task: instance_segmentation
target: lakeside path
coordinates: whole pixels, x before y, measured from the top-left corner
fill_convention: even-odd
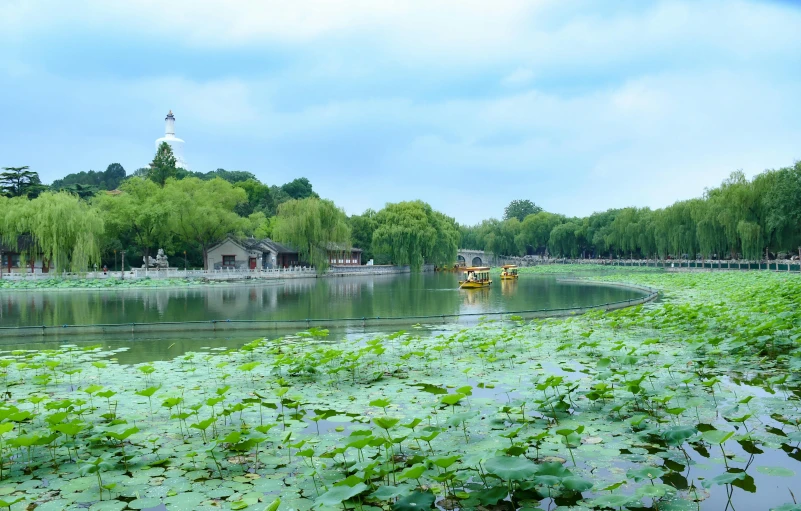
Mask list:
[[[8,396],[1,410],[4,501],[21,500],[12,510],[38,503],[41,509],[141,509],[165,505],[167,510],[272,509],[429,509],[435,501],[443,509],[492,509],[511,498],[517,508],[720,510],[730,501],[736,509],[794,509],[789,489],[797,488],[801,469],[801,379],[801,276],[761,272],[685,274],[621,271],[591,278],[655,287],[663,291],[662,300],[609,313],[594,312],[575,317],[445,328],[420,325],[403,333],[367,335],[358,342],[326,343],[327,331],[317,329],[278,338],[257,340],[237,350],[202,350],[169,360],[126,367],[100,348],[18,352],[0,356]]]

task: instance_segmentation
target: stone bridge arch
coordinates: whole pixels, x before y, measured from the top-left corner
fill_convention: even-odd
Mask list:
[[[457,263],[463,263],[470,266],[489,266],[493,258],[490,253],[486,253],[482,250],[462,249],[457,250]]]

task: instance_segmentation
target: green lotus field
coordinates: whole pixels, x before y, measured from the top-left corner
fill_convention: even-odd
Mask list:
[[[512,510],[516,509],[801,510],[801,392],[801,276],[771,273],[676,273],[615,271],[591,278],[653,286],[664,291],[658,302],[619,311],[561,319],[485,323],[466,329],[421,325],[389,335],[367,335],[359,342],[330,342],[322,329],[276,339],[258,339],[236,350],[202,349],[170,361],[129,366],[116,363],[115,352],[67,344],[57,351],[17,351],[0,353],[4,399],[0,414],[0,509],[81,510],[355,509],[360,510]]]

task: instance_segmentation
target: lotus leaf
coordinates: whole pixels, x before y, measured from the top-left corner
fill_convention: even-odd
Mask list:
[[[715,430],[710,430],[702,432],[702,438],[708,442],[712,444],[723,444],[734,435],[734,432],[729,431]]]
[[[594,486],[593,483],[585,479],[575,476],[568,476],[561,479],[561,484],[566,490],[578,492],[582,492],[588,490]]]
[[[759,466],[755,469],[759,472],[768,475],[784,477],[793,477],[795,474],[795,472],[789,469],[782,467],[777,467]]]
[[[315,500],[315,504],[319,505],[336,506],[343,502],[348,500],[364,492],[370,488],[363,483],[359,483],[356,485],[351,487],[346,485],[333,487]]]
[[[637,501],[637,499],[631,496],[613,494],[611,495],[604,495],[595,498],[589,501],[590,505],[594,508],[613,508],[617,509]]]
[[[416,491],[408,495],[399,499],[393,506],[393,511],[417,511],[423,509],[430,509],[433,505],[435,498],[434,494],[429,491],[424,492]]]
[[[522,457],[498,456],[486,460],[485,467],[488,472],[508,481],[520,481],[528,479],[534,476],[537,472],[537,465],[527,459]]]
[[[731,484],[736,481],[745,479],[747,473],[743,472],[725,472],[711,479],[704,480],[701,485],[705,488],[709,488],[715,485],[720,485]]]
[[[395,486],[384,485],[379,487],[375,492],[373,492],[370,496],[375,499],[384,501],[396,498],[397,497],[408,494],[413,490],[413,486],[406,484]]]

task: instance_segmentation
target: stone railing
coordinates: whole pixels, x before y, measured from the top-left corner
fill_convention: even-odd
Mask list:
[[[797,260],[702,260],[676,259],[661,260],[651,259],[558,259],[554,258],[537,262],[536,264],[594,265],[607,266],[640,267],[647,267],[662,268],[668,271],[681,271],[746,270],[766,270],[784,272],[801,272],[801,261]]]
[[[244,280],[306,278],[322,276],[371,275],[409,273],[411,269],[407,266],[370,266],[347,265],[343,266],[333,266],[320,276],[314,268],[297,266],[286,268],[264,269],[222,269],[202,270],[198,269],[186,270],[174,268],[160,269],[151,269],[135,268],[124,271],[103,271],[79,273],[58,272],[44,273],[39,272],[31,273],[4,273],[1,278],[18,281],[25,280],[70,279],[95,279],[99,280],[114,279],[136,280],[149,279],[199,279],[223,281]],[[422,271],[433,271],[433,266],[425,265]]]

